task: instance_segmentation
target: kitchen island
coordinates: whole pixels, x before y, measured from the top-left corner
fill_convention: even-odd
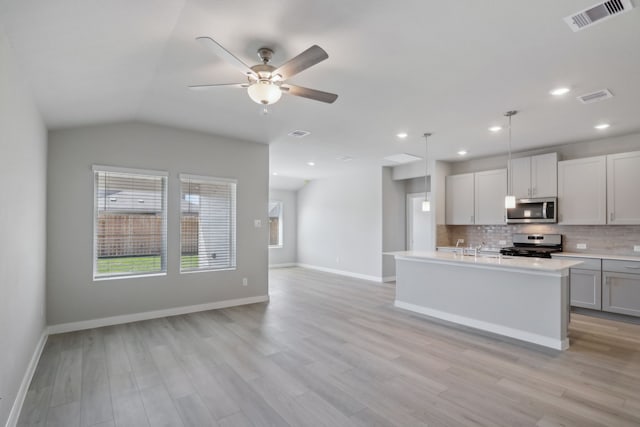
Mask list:
[[[459,253],[408,251],[386,253],[396,257],[396,293],[395,306],[454,323],[563,351],[569,347],[567,332],[569,317],[569,269],[582,262],[570,260],[473,255],[463,255]]]

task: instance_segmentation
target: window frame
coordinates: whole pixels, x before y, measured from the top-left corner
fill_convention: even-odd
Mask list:
[[[93,225],[92,248],[92,279],[94,282],[145,277],[162,276],[167,276],[168,240],[168,205],[167,201],[168,197],[168,186],[169,174],[167,171],[100,165],[92,165],[91,169],[93,184]],[[143,272],[138,273],[132,272],[121,273],[101,274],[98,271],[98,246],[97,248],[99,206],[98,199],[99,184],[97,179],[97,174],[101,172],[127,174],[161,178],[161,207],[162,217],[161,230],[162,240],[160,260],[161,271]]]
[[[179,258],[179,274],[188,274],[223,271],[233,271],[237,270],[237,204],[238,180],[233,178],[220,177],[180,173],[178,176],[179,198],[178,203],[179,229],[178,250]],[[199,181],[206,184],[230,184],[234,186],[231,195],[231,221],[229,258],[231,260],[228,266],[217,268],[183,268],[182,263],[182,247],[183,241],[182,220],[183,216],[182,207],[183,195],[182,185],[185,180]]]
[[[268,204],[275,203],[279,204],[280,209],[279,210],[278,223],[279,221],[278,228],[278,245],[273,245],[269,244],[268,247],[270,249],[279,249],[284,247],[284,226],[283,228],[284,222],[283,218],[284,216],[284,203],[279,200],[268,200]],[[269,228],[269,239],[270,237],[270,220],[271,218],[268,214]]]

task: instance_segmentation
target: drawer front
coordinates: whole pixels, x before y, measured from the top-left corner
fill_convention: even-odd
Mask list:
[[[602,260],[602,271],[618,272],[632,274],[640,274],[640,261],[631,261],[609,260]]]
[[[578,269],[589,270],[594,270],[601,271],[601,259],[597,258],[593,258],[571,257],[567,257],[561,256],[563,257],[557,257],[557,259],[567,260],[574,261],[579,261],[583,263],[574,267],[574,268]]]
[[[640,316],[640,275],[614,272],[603,272],[602,297],[602,307],[603,311],[625,314],[635,316]]]

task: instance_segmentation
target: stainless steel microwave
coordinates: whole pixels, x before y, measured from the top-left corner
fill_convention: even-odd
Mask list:
[[[528,223],[557,223],[557,198],[553,197],[554,198],[542,198],[520,199],[516,200],[516,207],[507,209],[507,224]]]

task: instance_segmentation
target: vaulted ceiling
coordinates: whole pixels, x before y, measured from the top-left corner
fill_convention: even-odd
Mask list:
[[[489,133],[488,126],[507,123],[502,113],[512,108],[522,111],[513,120],[514,151],[640,131],[640,53],[640,8],[574,33],[561,18],[593,5],[593,0],[540,0],[536,1],[490,0],[427,1],[337,0],[224,1],[220,0],[0,0],[0,29],[8,37],[49,129],[117,121],[143,120],[270,144],[271,170],[281,177],[313,179],[364,166],[392,164],[382,157],[403,152],[424,155],[423,132],[433,132],[431,154],[438,159],[458,160],[458,150],[466,149],[472,157],[504,153],[507,142],[505,132]],[[242,74],[194,41],[199,35],[213,38],[249,65],[258,64],[257,49],[266,45],[276,51],[272,62],[277,66],[316,43],[326,50],[330,58],[292,78],[291,83],[340,94],[334,105],[286,95],[264,115],[243,89],[225,88],[201,92],[186,89],[191,84],[242,82]],[[615,98],[586,106],[576,101],[575,96],[604,88],[612,90]],[[561,98],[548,94],[556,86],[569,86],[573,91]],[[286,134],[299,129],[312,132],[306,138],[295,138]],[[605,134],[592,127],[603,120],[612,124]],[[402,141],[394,136],[402,130],[410,135]],[[354,159],[346,162],[338,158],[345,156]]]

